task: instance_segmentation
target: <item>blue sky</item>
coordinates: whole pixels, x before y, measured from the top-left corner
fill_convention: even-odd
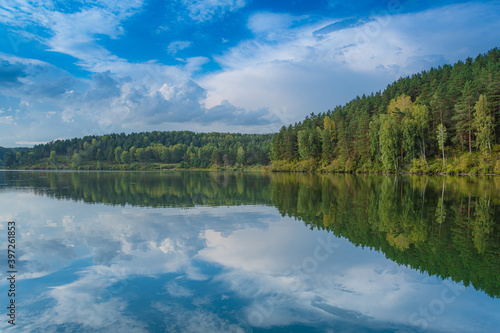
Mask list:
[[[182,0],[162,1],[133,0],[51,1],[0,0],[0,146],[14,147],[93,134],[101,135],[113,132],[134,132],[156,130],[226,131],[252,133],[268,133],[277,131],[283,125],[299,121],[312,112],[319,113],[346,103],[357,96],[381,90],[399,77],[483,53],[500,45],[500,1],[459,2],[455,1],[335,1]]]

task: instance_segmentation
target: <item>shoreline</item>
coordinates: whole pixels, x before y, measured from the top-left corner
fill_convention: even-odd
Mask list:
[[[69,168],[28,168],[10,169],[0,168],[0,171],[10,171],[23,172],[32,171],[55,172],[187,172],[191,171],[202,172],[245,172],[252,173],[256,172],[280,174],[303,174],[318,175],[341,174],[364,175],[408,175],[431,176],[500,176],[500,174],[494,173],[466,173],[464,172],[456,173],[436,172],[438,173],[410,172],[393,172],[375,171],[371,172],[367,171],[300,171],[281,171],[271,170],[271,166],[247,167],[207,168],[176,168],[160,169],[156,168],[132,169],[122,168],[124,169],[109,169],[81,168],[77,169]]]

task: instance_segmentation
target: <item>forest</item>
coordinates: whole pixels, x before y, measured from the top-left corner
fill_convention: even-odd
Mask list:
[[[312,113],[302,121],[282,127],[277,134],[197,133],[188,131],[133,133],[127,135],[123,133],[63,140],[37,145],[30,149],[2,150],[3,164],[5,168],[64,169],[157,170],[174,168],[221,169],[265,168],[272,171],[303,172],[373,172],[440,173],[458,174],[465,173],[500,174],[500,49],[496,48],[485,54],[449,65],[445,65],[402,78],[389,85],[382,91],[356,98],[347,104],[319,114]]]
[[[182,131],[162,132],[154,132],[134,133],[127,135],[123,133],[100,136],[89,136],[67,140],[60,140],[35,146],[31,149],[5,153],[4,165],[8,168],[65,169],[82,169],[86,170],[95,169],[128,170],[151,169],[194,168],[219,168],[238,167],[269,164],[269,153],[272,134],[195,133],[190,131]]]
[[[496,48],[486,54],[460,61],[453,65],[447,65],[402,78],[390,85],[383,91],[367,96],[358,97],[347,104],[317,115],[313,113],[303,121],[282,128],[273,138],[271,146],[272,171],[378,172],[453,173],[500,173],[500,50]]]

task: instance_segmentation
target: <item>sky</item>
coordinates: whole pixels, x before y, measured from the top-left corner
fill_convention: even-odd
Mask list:
[[[307,114],[324,112],[364,94],[380,91],[398,78],[478,55],[500,45],[500,1],[429,1],[402,0],[376,1],[299,0],[277,1],[251,0],[136,0],[130,1],[108,0],[79,1],[55,0],[0,0],[0,146],[9,147],[29,146],[60,139],[125,132],[188,130],[204,132],[274,133],[282,126],[303,120]]]

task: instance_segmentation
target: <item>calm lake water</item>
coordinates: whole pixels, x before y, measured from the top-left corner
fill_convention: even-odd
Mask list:
[[[26,172],[0,171],[0,264],[0,330],[27,332],[424,332],[496,332],[500,324],[500,177],[376,176],[185,172]],[[8,221],[14,221],[16,229],[15,270],[15,297],[7,296],[11,284],[7,267]],[[16,307],[15,328],[8,323],[7,307],[14,297]]]

